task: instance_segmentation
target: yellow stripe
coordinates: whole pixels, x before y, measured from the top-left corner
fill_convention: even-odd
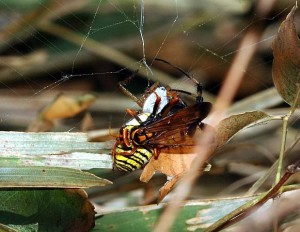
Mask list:
[[[138,148],[136,152],[131,155],[125,156],[127,155],[121,155],[120,153],[124,152],[126,153],[130,153],[130,149],[129,151],[127,151],[117,146],[116,151],[117,155],[115,157],[115,167],[121,170],[126,171],[133,171],[137,169],[139,169],[143,166],[149,161],[152,156],[152,152],[151,152],[144,148]],[[119,156],[118,154],[119,152]]]

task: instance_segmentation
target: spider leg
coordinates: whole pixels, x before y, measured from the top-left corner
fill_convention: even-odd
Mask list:
[[[150,87],[148,86],[146,90],[145,91],[145,92],[141,98],[141,103],[142,101],[143,105],[148,96],[156,90],[159,85],[159,82],[155,82],[155,83],[150,86]]]
[[[126,112],[136,119],[139,123],[140,124],[142,124],[143,123],[139,116],[138,117],[138,112],[134,110],[130,109],[126,109]]]
[[[151,112],[150,118],[154,117],[157,113],[158,108],[161,101],[161,98],[156,92],[152,92],[156,95],[156,99],[154,104],[152,114]]]
[[[167,115],[170,111],[173,106],[177,103],[178,103],[179,99],[178,95],[174,92],[170,92],[171,96],[171,99],[163,109],[162,108],[161,114],[162,118],[166,116],[167,116]]]
[[[138,71],[137,69],[131,76],[125,79],[125,80],[118,83],[118,87],[122,93],[129,97],[130,98],[134,101],[141,107],[143,106],[143,101],[139,99],[130,92],[125,86],[127,84],[134,78]]]

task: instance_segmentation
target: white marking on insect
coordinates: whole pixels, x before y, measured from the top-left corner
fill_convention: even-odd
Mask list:
[[[151,93],[147,98],[144,103],[143,108],[143,112],[145,113],[149,113],[149,114],[153,113],[154,106],[157,99],[157,94],[161,99],[161,100],[158,107],[156,114],[160,113],[161,111],[168,103],[167,91],[165,87],[158,87],[154,92],[156,93]]]
[[[132,119],[127,122],[126,122],[125,126],[138,126],[141,124],[134,118]],[[138,116],[142,122],[145,122],[149,116],[149,113],[140,113],[142,114],[138,114]]]

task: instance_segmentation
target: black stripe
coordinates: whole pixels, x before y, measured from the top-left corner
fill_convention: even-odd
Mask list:
[[[130,159],[137,163],[141,164],[139,165],[144,165],[145,164],[144,160],[143,160],[139,157],[135,155],[131,156],[129,156],[128,159]],[[134,157],[136,158],[131,158]]]
[[[116,157],[115,156],[116,162],[115,160],[116,166],[115,164],[116,168],[117,168],[122,171],[130,172],[140,168],[140,167],[137,166],[143,166],[149,161],[153,154],[152,153],[150,150],[144,147],[142,147],[138,148],[142,151],[136,150],[133,154],[128,156],[126,155],[117,155],[120,156],[126,160],[121,160]],[[132,148],[127,148],[123,149],[123,147],[121,148],[118,146],[119,149],[127,150],[132,150]],[[135,164],[129,163],[130,159]],[[148,151],[148,156],[147,154]]]
[[[142,165],[145,164],[145,163],[147,160],[148,162],[151,157],[152,153],[147,150],[146,148],[141,148],[144,149],[150,153],[150,157],[149,157],[144,153],[140,151],[136,150],[135,153],[133,153],[133,154],[128,156],[126,155],[122,155],[122,157],[124,157],[128,159],[130,159],[136,162],[137,162]],[[138,154],[143,157],[143,159],[144,157],[146,161],[144,161],[144,160],[137,155]],[[134,157],[140,160],[140,162],[132,158],[130,157]],[[136,153],[137,153],[136,156],[135,154]]]
[[[132,164],[127,162],[127,159],[126,161],[120,160],[118,162],[125,164],[129,166],[133,169],[134,169],[138,168]]]
[[[116,147],[125,151],[128,151],[133,149],[130,147],[122,146],[118,146]]]
[[[137,153],[141,156],[147,160],[151,159],[145,154],[139,151],[136,151],[136,153]]]
[[[128,161],[129,159],[141,165],[145,164],[144,163],[144,161],[139,157],[135,155],[130,155],[132,156],[125,156],[127,159]],[[135,159],[131,157],[133,157],[137,158]],[[136,160],[137,159],[139,160]]]
[[[132,168],[127,166],[123,164],[118,163],[116,166],[119,170],[127,171],[128,172],[133,171],[137,168],[133,169]]]
[[[146,159],[148,160],[152,157],[148,157],[145,153],[143,153],[140,151],[136,150],[137,154],[138,153]],[[152,151],[151,153],[148,149],[144,148],[146,150],[152,155]]]
[[[118,165],[117,167],[119,170],[127,172],[133,171],[135,170],[130,169],[128,166],[122,165]]]
[[[120,162],[126,164],[131,167],[132,167],[133,170],[137,169],[139,167],[137,167],[132,164],[127,162],[128,159],[124,161],[122,160],[117,160]],[[137,162],[135,160],[132,161]],[[128,158],[127,156],[126,158]]]

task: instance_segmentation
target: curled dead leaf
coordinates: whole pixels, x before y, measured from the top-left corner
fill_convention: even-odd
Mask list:
[[[27,131],[34,132],[42,132],[51,130],[54,124],[53,121],[57,119],[60,119],[73,117],[87,109],[96,99],[96,96],[92,94],[86,94],[81,96],[71,97],[67,96],[60,94],[62,95],[57,96],[53,101],[42,110],[34,121],[28,127]]]
[[[143,182],[148,182],[156,172],[158,172],[166,175],[169,179],[165,184],[159,191],[158,203],[172,190],[175,185],[181,178],[185,174],[189,171],[192,164],[194,160],[198,154],[195,151],[195,146],[185,151],[190,151],[190,153],[181,153],[179,149],[178,149],[176,154],[176,149],[166,151],[162,151],[157,159],[152,158],[149,162],[145,167],[139,179]],[[203,129],[198,128],[194,135],[194,139],[196,139],[203,134]],[[210,144],[213,150],[215,148],[215,144]],[[204,169],[200,167],[198,172],[202,172]],[[215,130],[208,125],[205,125],[210,129]]]
[[[158,202],[160,202],[174,187],[181,178],[184,175],[188,173],[192,164],[194,160],[198,154],[194,152],[183,154],[179,152],[177,154],[174,150],[173,153],[161,152],[159,157],[156,159],[152,158],[149,162],[145,167],[139,179],[143,182],[148,182],[156,172],[164,173],[169,179],[165,184],[159,191]],[[206,124],[206,129],[212,130],[215,135],[215,138],[209,146],[212,152],[217,150],[225,144],[239,131],[245,127],[259,120],[265,119],[271,117],[264,112],[258,111],[253,111],[231,116],[221,121],[216,129]],[[200,137],[198,136],[205,136],[205,132],[199,128],[194,135],[195,139]],[[205,170],[203,167],[199,167],[199,172],[203,172]]]
[[[86,95],[74,97],[70,97],[62,95],[59,95],[51,104],[44,108],[44,109],[41,114],[42,118],[45,120],[51,121],[57,119],[73,117],[77,114],[85,110],[94,102],[96,98],[94,95],[90,94],[86,94]]]
[[[222,120],[219,124],[216,131],[216,149],[218,149],[227,143],[234,135],[245,127],[259,120],[261,120],[270,117],[269,115],[264,112],[260,111],[254,111],[252,112],[246,112],[242,114],[233,115],[229,117]]]
[[[75,218],[67,224],[67,226],[63,229],[66,231],[70,231],[74,232],[78,231],[89,231],[94,227],[95,223],[95,213],[93,204],[88,200],[88,197],[86,193],[83,189],[64,189],[65,192],[70,198],[77,199],[77,203],[74,203],[74,207],[78,205],[78,217]]]
[[[297,91],[298,87],[297,86],[300,82],[300,44],[299,40],[294,23],[294,15],[297,8],[296,4],[291,10],[287,17],[281,24],[277,35],[274,40],[272,45],[273,51],[274,61],[273,59],[272,73],[274,85],[281,96],[289,105],[292,105],[296,96]],[[297,104],[298,108],[300,105],[300,99]]]
[[[174,187],[176,183],[180,180],[183,175],[187,173],[191,166],[194,160],[197,155],[196,153],[186,154],[175,154],[161,153],[158,159],[152,158],[146,166],[143,171],[140,177],[140,181],[144,182],[148,182],[156,172],[164,173],[169,179],[164,185],[164,186],[160,188],[157,202],[159,203]],[[204,171],[203,170],[198,171]]]

